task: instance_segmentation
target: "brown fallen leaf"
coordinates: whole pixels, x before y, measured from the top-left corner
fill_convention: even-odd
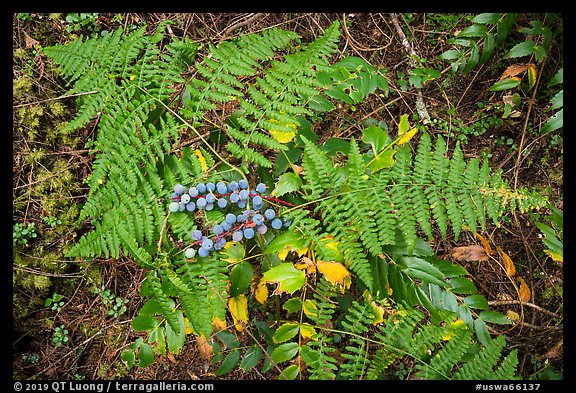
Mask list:
[[[212,346],[209,343],[204,336],[198,336],[195,340],[196,347],[198,348],[200,355],[200,356],[205,362],[209,363],[211,360],[214,354]]]
[[[509,66],[506,70],[505,70],[499,80],[503,80],[507,78],[513,77],[527,70],[529,66],[530,65],[524,64],[517,64]]]
[[[452,252],[452,257],[458,260],[473,261],[484,261],[490,259],[484,247],[479,245],[471,245],[469,246],[455,247]]]
[[[543,359],[547,359],[561,357],[563,353],[563,338],[561,338],[557,344],[555,344],[553,348],[552,348],[548,351],[542,357]]]
[[[24,33],[25,41],[25,45],[26,49],[30,49],[40,44],[39,41],[36,40],[31,37],[25,32]]]
[[[531,292],[529,287],[525,281],[522,277],[518,276],[517,278],[520,283],[520,286],[519,290],[521,301],[525,302],[529,302],[531,298]]]

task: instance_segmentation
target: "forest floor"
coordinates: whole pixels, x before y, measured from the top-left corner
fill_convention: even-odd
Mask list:
[[[173,20],[168,33],[206,44],[273,27],[294,31],[306,42],[313,40],[333,21],[339,19],[343,30],[339,49],[342,56],[359,56],[386,72],[390,90],[389,97],[374,96],[351,111],[344,107],[320,133],[322,140],[336,136],[344,138],[360,135],[362,122],[370,117],[385,121],[394,130],[401,115],[408,112],[412,121],[432,133],[441,133],[452,145],[459,140],[465,157],[484,157],[514,185],[533,188],[548,196],[555,206],[563,211],[563,154],[562,129],[542,136],[537,130],[550,115],[545,82],[537,86],[538,94],[520,90],[520,102],[509,116],[503,117],[503,100],[510,99],[502,92],[488,90],[514,61],[497,52],[488,62],[463,75],[453,75],[448,62],[439,59],[439,55],[451,48],[447,40],[469,25],[473,14],[398,14],[398,22],[424,68],[442,73],[416,90],[409,82],[410,63],[408,53],[389,14],[15,14],[13,18],[13,225],[14,229],[12,362],[14,379],[215,379],[215,365],[205,365],[195,349],[161,359],[146,368],[127,368],[119,357],[135,336],[129,325],[142,304],[138,287],[146,273],[128,258],[113,259],[97,258],[79,261],[63,257],[76,239],[76,219],[89,190],[84,180],[90,174],[96,128],[94,122],[73,133],[63,132],[61,127],[74,116],[74,97],[63,97],[67,88],[40,48],[70,41],[74,34],[87,36],[122,26],[149,24],[151,32],[162,20]],[[461,259],[462,265],[471,273],[478,288],[496,310],[516,313],[522,321],[505,329],[509,349],[519,349],[519,374],[528,379],[558,378],[563,372],[563,266],[543,253],[542,234],[524,215],[507,217],[500,229],[482,234],[493,246],[505,251],[530,290],[526,304],[519,303],[517,289],[499,264]],[[454,258],[454,248],[478,243],[474,236],[462,236],[458,242],[439,240],[433,247],[446,258]],[[562,49],[552,45],[544,64],[537,69],[544,75],[562,66]],[[432,121],[419,124],[415,104],[419,91]],[[266,379],[255,370],[249,373],[233,372],[226,379]],[[530,14],[518,20],[518,26],[529,26]]]

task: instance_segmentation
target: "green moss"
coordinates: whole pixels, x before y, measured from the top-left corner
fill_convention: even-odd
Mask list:
[[[33,81],[31,77],[25,74],[20,76],[13,80],[13,95],[15,100],[20,101],[24,100],[24,98],[30,95],[32,91],[33,85]]]
[[[39,132],[40,120],[44,113],[42,106],[38,105],[32,105],[28,106],[19,108],[17,112],[18,118],[18,129],[22,132],[26,134],[29,140],[34,141],[39,136]]]

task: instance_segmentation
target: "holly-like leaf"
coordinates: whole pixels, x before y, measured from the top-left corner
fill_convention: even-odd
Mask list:
[[[146,367],[154,362],[154,354],[152,348],[149,344],[145,343],[140,346],[140,347],[138,355],[139,365],[141,367]]]
[[[273,239],[264,250],[264,254],[277,253],[279,258],[284,261],[289,252],[294,251],[300,256],[304,254],[308,249],[305,237],[298,232],[294,232],[286,231]]]
[[[278,284],[273,293],[275,295],[279,295],[285,293],[292,294],[304,285],[305,277],[305,272],[296,269],[292,263],[282,263],[271,268],[263,274],[262,281],[269,283],[276,283]]]
[[[296,173],[288,172],[281,175],[274,189],[270,195],[279,197],[285,194],[298,190],[302,185],[302,180]]]

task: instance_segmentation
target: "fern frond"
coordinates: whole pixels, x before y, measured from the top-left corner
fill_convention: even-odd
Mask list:
[[[502,351],[506,343],[504,336],[499,336],[490,341],[471,361],[464,363],[460,369],[455,372],[453,378],[457,380],[487,380],[494,379],[494,372],[493,370],[498,361]]]

